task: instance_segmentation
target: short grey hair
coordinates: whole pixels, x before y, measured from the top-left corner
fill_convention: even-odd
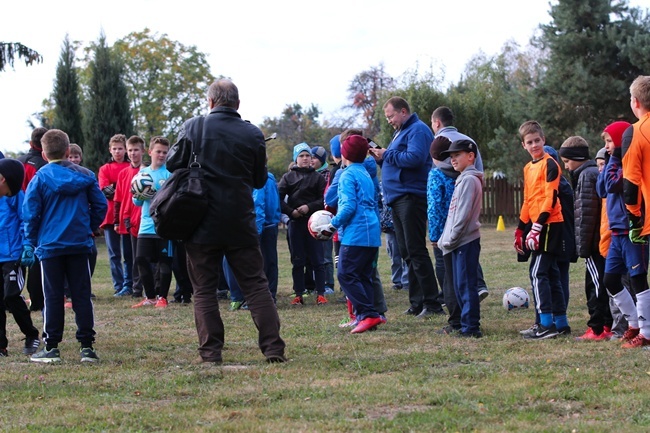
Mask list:
[[[229,107],[234,109],[238,109],[239,99],[238,89],[236,86],[230,79],[219,79],[210,85],[207,97],[217,106],[222,106]]]

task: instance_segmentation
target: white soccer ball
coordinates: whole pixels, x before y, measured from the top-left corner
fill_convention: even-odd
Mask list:
[[[331,212],[324,210],[320,210],[313,213],[310,217],[308,221],[308,229],[311,236],[315,238],[321,240],[325,240],[318,237],[321,230],[329,226],[334,216]]]
[[[510,311],[516,309],[524,309],[529,307],[529,297],[528,293],[524,288],[518,287],[514,287],[509,289],[504,293],[503,300],[503,306],[506,310]]]
[[[139,172],[132,178],[130,192],[134,195],[141,195],[147,192],[153,188],[154,182],[153,178],[149,173],[143,172]]]

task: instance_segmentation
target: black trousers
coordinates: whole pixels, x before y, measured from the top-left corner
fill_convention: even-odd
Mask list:
[[[410,194],[401,197],[391,204],[392,208],[394,228],[400,254],[408,266],[409,292],[410,307],[417,311],[426,308],[433,311],[443,311],[438,298],[439,290],[434,270],[426,243],[427,203],[426,197],[420,197]]]

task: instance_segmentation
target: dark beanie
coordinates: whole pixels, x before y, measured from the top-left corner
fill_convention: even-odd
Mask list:
[[[341,153],[343,157],[352,162],[357,162],[359,163],[364,161],[367,155],[369,147],[367,139],[362,136],[358,135],[351,135],[345,139],[341,146]]]
[[[433,159],[440,161],[446,159],[440,155],[441,153],[447,151],[451,145],[451,141],[447,137],[441,136],[437,136],[432,142],[430,146],[430,154]]]
[[[21,189],[24,177],[24,166],[20,161],[13,159],[6,159],[0,159],[0,174],[4,177],[12,196],[16,195]]]
[[[327,152],[325,148],[321,146],[314,146],[311,150],[311,155],[316,158],[320,161],[321,165],[325,165],[327,157]]]

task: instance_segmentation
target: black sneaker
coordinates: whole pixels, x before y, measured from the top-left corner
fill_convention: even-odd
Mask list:
[[[23,350],[23,354],[30,355],[31,355],[37,352],[40,346],[40,340],[37,336],[36,338],[25,338],[25,344]]]
[[[84,347],[80,349],[81,361],[82,362],[98,362],[99,358],[96,353],[92,347]]]
[[[8,352],[6,348],[0,348],[0,357],[9,357]]]
[[[440,310],[433,310],[425,307],[422,310],[416,317],[420,319],[427,319],[432,318],[436,316],[442,315],[446,315],[442,309]]]
[[[557,329],[559,337],[560,336],[566,336],[571,335],[571,330],[570,326],[566,326],[566,327],[559,328]]]
[[[481,331],[477,331],[473,332],[457,332],[453,335],[454,337],[467,338],[482,338],[483,335]]]
[[[539,323],[536,330],[530,334],[524,335],[523,339],[536,340],[540,340],[552,338],[556,337],[559,334],[554,324],[547,328],[540,324]]]
[[[452,335],[459,332],[461,328],[455,328],[451,325],[446,325],[446,326],[436,332],[437,334],[446,335]]]

